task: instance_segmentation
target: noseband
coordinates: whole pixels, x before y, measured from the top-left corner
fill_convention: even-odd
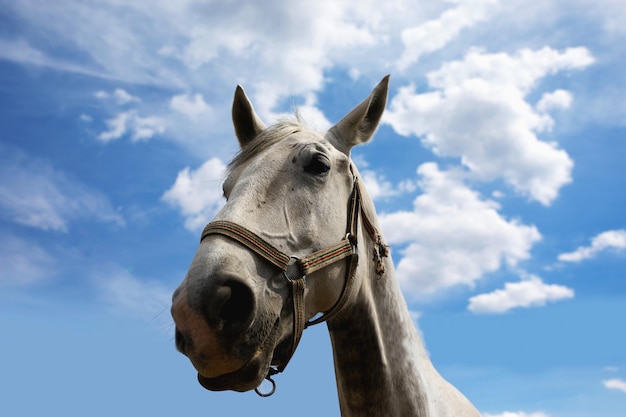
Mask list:
[[[216,234],[231,238],[257,254],[280,270],[291,288],[294,316],[291,348],[286,361],[275,367],[270,367],[265,378],[273,385],[269,393],[262,393],[258,388],[254,389],[258,395],[265,397],[272,395],[275,391],[276,385],[271,376],[283,372],[295,351],[305,328],[328,320],[337,314],[347,302],[352,294],[355,275],[358,262],[357,233],[358,229],[359,213],[363,214],[363,224],[368,233],[375,243],[373,254],[377,273],[380,277],[384,272],[384,264],[381,258],[389,256],[388,246],[383,243],[382,238],[363,210],[360,189],[357,178],[354,176],[353,188],[348,205],[348,218],[345,238],[338,243],[301,258],[288,255],[278,249],[250,230],[233,222],[227,221],[215,221],[208,224],[204,229],[201,236],[201,242],[207,235]],[[330,310],[325,311],[319,317],[306,322],[305,302],[304,298],[306,283],[306,277],[310,274],[344,259],[347,261],[346,276],[342,292],[339,298]]]

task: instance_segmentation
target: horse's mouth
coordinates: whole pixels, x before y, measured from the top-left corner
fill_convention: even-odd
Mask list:
[[[217,391],[231,390],[241,392],[249,391],[258,387],[268,373],[269,368],[273,361],[273,351],[279,331],[279,319],[277,319],[272,329],[255,354],[238,370],[214,377],[206,377],[198,372],[198,381],[202,387],[208,390]]]
[[[238,370],[233,372],[210,378],[205,377],[198,373],[198,381],[202,387],[208,390],[214,391],[235,390],[233,391],[243,392],[251,390],[259,386],[265,376],[269,366],[263,366],[264,361],[262,357],[255,357]]]

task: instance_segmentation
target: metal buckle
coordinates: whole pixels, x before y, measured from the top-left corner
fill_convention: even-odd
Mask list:
[[[349,241],[352,246],[353,254],[353,255],[358,253],[358,244],[357,237],[354,235],[350,233],[347,233],[345,239]]]

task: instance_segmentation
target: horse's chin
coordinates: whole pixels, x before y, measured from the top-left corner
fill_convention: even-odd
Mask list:
[[[207,377],[198,372],[198,381],[202,387],[208,390],[217,391],[231,390],[241,392],[249,391],[258,387],[266,376],[271,365],[277,365],[277,358],[274,354],[274,347],[276,347],[276,352],[282,350],[283,342],[275,346],[279,329],[277,320],[272,330],[256,354],[237,370],[213,377]]]

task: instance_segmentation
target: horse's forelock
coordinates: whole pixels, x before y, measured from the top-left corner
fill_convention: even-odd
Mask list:
[[[241,149],[228,166],[228,172],[232,172],[245,164],[258,155],[287,137],[293,134],[307,130],[307,127],[300,120],[283,120],[269,127],[262,132],[253,140]]]

